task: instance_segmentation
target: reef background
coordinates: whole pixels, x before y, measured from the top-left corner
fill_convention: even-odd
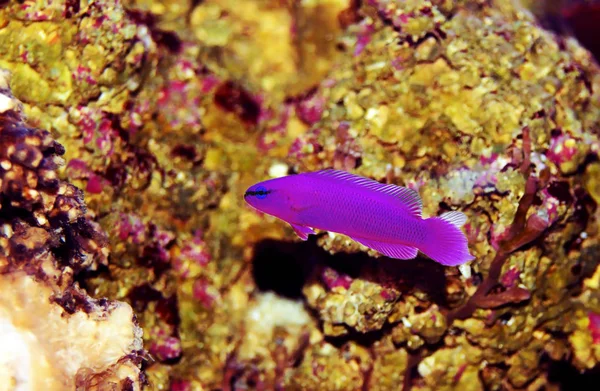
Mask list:
[[[245,389],[330,390],[558,389],[578,383],[590,387],[599,381],[600,339],[600,161],[600,69],[592,54],[567,34],[569,19],[555,18],[574,3],[597,11],[597,2],[449,1],[338,0],[72,1],[0,1],[0,67],[11,72],[0,79],[0,271],[0,326],[16,334],[29,329],[40,343],[28,345],[29,352],[46,356],[48,373],[56,373],[56,388],[78,385],[86,389],[221,390]],[[244,206],[242,194],[249,185],[269,177],[329,167],[340,168],[385,182],[414,188],[422,195],[426,217],[448,210],[463,210],[470,219],[465,228],[475,260],[466,268],[444,268],[423,257],[405,263],[378,257],[343,236],[323,233],[302,244],[287,225]],[[84,328],[72,322],[72,330],[102,330],[96,333],[61,333],[69,316],[92,322]],[[18,384],[22,376],[1,360],[3,378]],[[39,318],[50,325],[52,336],[34,327]]]

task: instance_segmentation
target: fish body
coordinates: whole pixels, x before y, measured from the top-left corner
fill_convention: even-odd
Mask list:
[[[438,217],[423,219],[421,215],[422,203],[418,192],[401,186],[382,184],[373,180],[337,170],[324,170],[276,178],[255,184],[246,191],[244,198],[254,208],[288,222],[301,239],[306,240],[309,234],[314,234],[314,228],[343,234],[364,245],[392,258],[403,259],[415,258],[419,250],[434,260],[445,265],[458,265],[473,259],[469,252],[466,237],[459,228],[466,222],[466,216],[459,212],[449,212]]]

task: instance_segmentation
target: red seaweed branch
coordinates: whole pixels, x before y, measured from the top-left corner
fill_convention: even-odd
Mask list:
[[[531,296],[529,290],[515,286],[508,289],[502,292],[490,295],[480,298],[476,305],[480,308],[489,309],[497,308],[510,303],[519,303],[523,301],[528,300]]]
[[[464,305],[447,313],[447,321],[449,325],[456,319],[465,319],[471,316],[477,308],[492,308],[489,303],[496,303],[493,307],[515,302],[515,298],[512,293],[518,293],[517,297],[524,297],[522,292],[514,292],[510,290],[489,296],[491,290],[497,286],[504,263],[512,253],[538,238],[547,227],[547,223],[535,214],[527,218],[527,214],[538,188],[538,180],[531,175],[527,181],[524,194],[520,201],[514,220],[509,230],[500,241],[498,251],[492,263],[488,274],[476,291]],[[503,304],[499,303],[504,299]]]
[[[530,291],[517,287],[511,287],[501,292],[491,293],[498,285],[504,263],[512,253],[537,239],[548,228],[548,223],[535,214],[527,217],[530,208],[534,201],[536,193],[540,188],[545,186],[545,180],[540,180],[532,175],[532,169],[530,157],[531,151],[531,142],[529,130],[526,126],[523,130],[522,152],[523,156],[519,169],[526,179],[525,191],[520,201],[513,221],[509,228],[501,237],[498,250],[486,277],[475,292],[464,305],[452,311],[446,312],[446,319],[449,326],[457,319],[467,319],[474,313],[477,308],[491,309],[512,303],[517,303],[530,299]],[[403,387],[403,391],[408,391],[412,384],[412,374],[420,362],[423,355],[417,353],[409,354],[409,358],[405,372]]]
[[[499,241],[499,247],[496,255],[492,262],[488,274],[476,291],[463,306],[447,313],[447,324],[451,324],[456,319],[465,319],[471,316],[477,308],[495,308],[506,304],[520,302],[529,298],[529,292],[521,288],[516,288],[493,294],[489,293],[498,285],[503,265],[511,254],[539,237],[548,226],[547,222],[535,214],[527,217],[528,212],[534,200],[535,195],[540,187],[539,180],[532,175],[530,155],[531,151],[531,143],[529,130],[526,126],[523,130],[523,159],[519,170],[527,177],[524,194],[519,203],[513,222],[508,230]]]

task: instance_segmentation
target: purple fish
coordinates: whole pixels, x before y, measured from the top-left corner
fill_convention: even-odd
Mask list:
[[[306,173],[268,180],[251,186],[244,195],[246,202],[258,210],[288,222],[301,239],[306,240],[309,234],[315,234],[313,228],[344,234],[356,241],[389,257],[400,259],[415,259],[418,249],[432,259],[444,265],[453,266],[460,265],[475,258],[469,252],[467,240],[460,228],[468,220],[463,213],[454,211],[445,213],[438,217],[424,219],[421,215],[422,209],[422,201],[416,191],[400,186],[382,184],[376,181],[341,171],[328,169],[322,171]]]

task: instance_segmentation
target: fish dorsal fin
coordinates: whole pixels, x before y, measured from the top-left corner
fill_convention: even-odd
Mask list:
[[[378,192],[398,198],[410,213],[417,217],[421,217],[422,209],[422,201],[417,191],[408,188],[390,184],[383,184],[372,179],[349,173],[345,171],[330,169],[327,169],[306,174],[311,175],[327,177],[337,180],[346,182]]]
[[[467,216],[463,213],[458,211],[449,211],[451,212],[446,212],[442,214],[439,216],[441,219],[446,221],[454,225],[455,227],[460,228],[465,224],[467,220]]]

